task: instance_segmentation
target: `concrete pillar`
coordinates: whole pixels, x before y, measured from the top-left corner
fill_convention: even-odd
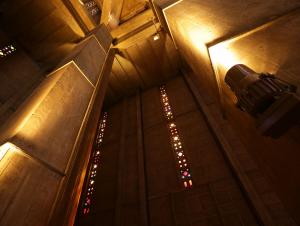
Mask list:
[[[86,145],[82,146],[85,140],[86,129],[90,128],[89,118],[95,115],[95,105],[98,109],[97,114],[101,111],[105,87],[102,83],[106,85],[113,59],[113,54],[106,45],[101,44],[108,41],[103,39],[99,33],[108,33],[105,27],[99,27],[98,34],[93,34],[80,43],[59,66],[56,70],[49,74],[7,123],[0,128],[0,138],[1,144],[8,142],[8,150],[0,162],[1,177],[0,182],[3,189],[1,193],[0,221],[1,225],[55,225],[70,224],[69,216],[74,216],[74,209],[78,201],[77,197],[82,185],[78,177],[74,177],[73,171],[78,169],[78,156],[82,156],[80,165],[84,169],[85,162],[89,151]],[[67,196],[68,200],[63,199]]]

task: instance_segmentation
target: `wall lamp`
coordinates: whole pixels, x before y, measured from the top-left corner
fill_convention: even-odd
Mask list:
[[[266,136],[270,136],[274,138],[278,138],[292,126],[299,121],[300,109],[300,100],[296,93],[297,87],[282,80],[269,73],[257,73],[245,65],[237,64],[229,69],[225,77],[225,82],[235,94],[237,98],[237,107],[246,112],[256,119],[257,127],[262,134]]]

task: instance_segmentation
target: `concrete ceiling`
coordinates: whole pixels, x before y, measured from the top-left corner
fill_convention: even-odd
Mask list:
[[[167,17],[171,27],[177,27],[181,26],[184,29],[190,30],[194,36],[198,36],[199,40],[205,44],[212,45],[233,36],[250,30],[272,20],[282,14],[291,11],[300,6],[300,1],[296,0],[274,0],[270,1],[252,0],[225,0],[227,1],[213,0],[208,1],[200,0],[183,0],[165,10],[166,17]],[[166,0],[155,0],[155,3],[162,6],[166,5]]]
[[[37,0],[6,0],[1,2],[0,7],[1,16],[0,25],[2,30],[21,47],[38,63],[45,68],[51,68],[64,56],[65,56],[84,35],[84,34],[80,27],[70,13],[61,0],[49,0],[45,1]]]
[[[120,21],[121,23],[126,21],[135,16],[144,10],[148,7],[147,2],[144,0],[123,0],[123,4],[120,17]]]
[[[178,52],[169,36],[165,32],[161,31],[159,34],[160,38],[155,41],[152,35],[138,41],[134,44],[124,49],[119,49],[114,61],[111,75],[108,87],[106,99],[106,104],[112,104],[119,100],[123,97],[132,95],[139,89],[145,89],[161,83],[177,75],[181,66],[181,59]]]
[[[111,35],[115,39],[114,46],[117,50],[108,87],[105,104],[110,105],[125,97],[133,94],[139,89],[146,89],[159,84],[177,75],[181,66],[181,58],[171,39],[161,28],[160,24],[150,8],[139,13],[127,21],[121,24],[116,28],[111,31]],[[135,5],[137,6],[142,4],[142,1],[125,0],[124,5],[129,4]],[[159,39],[154,40],[154,36],[159,33]]]
[[[128,96],[136,92],[137,89],[146,89],[154,85],[159,84],[178,74],[181,63],[178,51],[175,48],[170,38],[161,30],[160,26],[147,2],[143,0],[113,0],[120,4],[116,10],[120,10],[120,24],[110,32],[115,40],[115,44],[114,48],[118,49],[114,62],[108,90],[106,103],[110,104],[116,102],[124,96]],[[84,36],[84,30],[70,9],[65,0],[51,0],[47,1],[33,0],[5,0],[0,4],[1,20],[0,24],[2,30],[23,49],[45,70],[50,70],[58,64]],[[96,0],[98,4],[102,7],[111,0]],[[161,37],[154,41],[153,37],[158,31]],[[74,5],[77,1],[70,0],[69,3]],[[87,29],[92,29],[88,25]],[[81,18],[84,23],[85,19]]]
[[[101,23],[102,23],[109,26],[110,28],[115,29],[120,24],[124,23],[148,8],[149,8],[149,5],[147,1],[143,0],[94,0],[97,1],[101,6],[102,12],[101,19]]]

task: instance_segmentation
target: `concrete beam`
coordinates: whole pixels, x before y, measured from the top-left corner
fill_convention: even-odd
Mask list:
[[[156,23],[154,27],[154,25],[151,25],[148,27],[139,32],[134,34],[128,38],[124,40],[120,40],[120,42],[115,44],[114,48],[125,49],[135,44],[140,41],[145,39],[157,33],[157,28],[160,26],[159,23]]]
[[[154,16],[152,10],[149,9],[145,11],[132,18],[132,19],[122,24],[118,27],[110,32],[113,38],[121,38],[134,31],[138,29],[149,22],[152,22],[154,18]]]

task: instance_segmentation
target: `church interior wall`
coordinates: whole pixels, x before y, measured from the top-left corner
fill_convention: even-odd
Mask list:
[[[174,40],[183,56],[194,72],[189,75],[197,86],[204,99],[213,112],[219,111],[219,115],[215,113],[216,118],[222,115],[231,125],[244,144],[248,152],[260,166],[271,182],[286,206],[299,222],[299,196],[297,192],[299,188],[299,166],[297,162],[299,155],[297,151],[300,147],[299,140],[299,128],[295,126],[277,140],[263,136],[257,131],[254,119],[238,109],[235,105],[235,97],[224,81],[226,71],[235,64],[242,63],[250,67],[259,73],[266,72],[272,73],[286,81],[298,86],[299,93],[298,57],[295,51],[299,46],[299,34],[297,30],[299,13],[299,2],[280,3],[276,1],[256,3],[246,2],[227,1],[220,5],[213,2],[191,1],[185,1],[176,3],[164,11]],[[208,92],[214,99],[207,97]]]

